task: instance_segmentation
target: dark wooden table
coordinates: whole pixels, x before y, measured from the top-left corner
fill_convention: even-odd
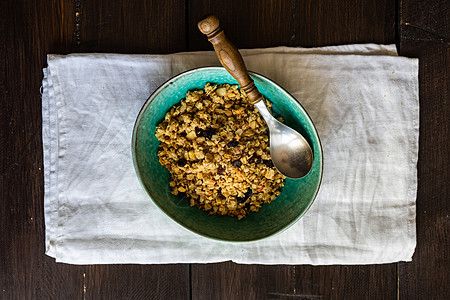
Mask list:
[[[448,299],[449,295],[449,141],[449,0],[428,1],[424,0],[359,0],[337,1],[291,0],[279,1],[263,0],[241,1],[184,0],[110,1],[2,0],[0,4],[0,140],[1,144],[0,215],[0,299],[285,299],[395,299]],[[40,86],[47,53],[96,52],[141,53],[164,53],[212,49],[196,27],[196,21],[210,11],[219,16],[228,35],[240,49],[283,45],[308,47],[352,43],[396,43],[400,55],[420,58],[420,148],[418,168],[419,183],[417,201],[417,248],[412,262],[361,266],[281,266],[240,265],[229,262],[212,264],[144,265],[100,265],[78,266],[56,263],[44,254],[43,169]]]

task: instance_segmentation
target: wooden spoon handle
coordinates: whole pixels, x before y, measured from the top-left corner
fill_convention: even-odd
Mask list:
[[[256,87],[253,80],[250,77],[247,70],[241,55],[238,50],[225,35],[223,30],[220,26],[218,18],[214,15],[209,15],[198,22],[198,27],[201,32],[207,36],[209,41],[213,44],[216,53],[223,67],[237,80],[241,87],[246,93],[251,103],[255,104],[261,100],[262,96]]]

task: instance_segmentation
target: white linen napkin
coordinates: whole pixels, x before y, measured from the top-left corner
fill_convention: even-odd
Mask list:
[[[143,103],[158,86],[176,74],[199,66],[218,66],[218,60],[213,52],[199,52],[164,55],[136,55],[96,54],[48,55],[48,66],[44,71],[42,104],[45,181],[45,197],[46,253],[58,262],[78,264],[129,263],[204,263],[231,260],[238,263],[279,264],[368,264],[410,261],[416,245],[415,210],[417,175],[419,112],[418,87],[418,60],[397,56],[394,45],[366,44],[307,49],[282,47],[241,51],[248,69],[270,78],[282,86],[301,102],[315,123],[323,145],[324,161],[323,182],[316,200],[305,216],[283,233],[261,241],[244,243],[220,242],[199,236],[181,227],[160,211],[145,194],[136,177],[132,162],[130,145],[134,122]]]

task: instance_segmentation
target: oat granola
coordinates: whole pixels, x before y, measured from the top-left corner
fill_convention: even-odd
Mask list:
[[[249,103],[244,91],[240,91],[237,85],[224,84],[220,85],[206,83],[204,90],[189,91],[180,104],[172,107],[163,120],[156,129],[156,136],[161,143],[158,153],[160,163],[168,169],[171,175],[170,186],[173,194],[190,201],[190,205],[195,206],[212,214],[229,215],[241,219],[251,211],[257,212],[263,203],[269,203],[280,194],[280,188],[284,186],[285,178],[273,165],[270,157],[268,127],[254,106]],[[271,103],[266,100],[266,105],[271,109]]]

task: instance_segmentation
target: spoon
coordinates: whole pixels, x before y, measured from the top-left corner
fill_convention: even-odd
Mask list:
[[[209,15],[199,21],[197,25],[201,32],[207,36],[209,41],[213,44],[214,49],[223,67],[237,80],[241,87],[246,93],[250,102],[255,105],[264,119],[268,126],[270,134],[270,154],[275,167],[285,176],[294,179],[303,177],[308,174],[312,166],[313,160],[313,153],[310,146],[303,136],[291,128],[281,123],[272,116],[264,103],[262,94],[258,90],[248,73],[241,55],[238,50],[225,35],[217,17],[213,15]]]

